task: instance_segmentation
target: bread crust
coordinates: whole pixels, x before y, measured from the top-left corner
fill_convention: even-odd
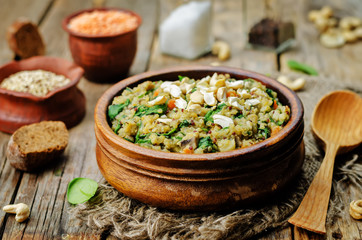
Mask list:
[[[32,124],[18,129],[10,138],[8,144],[6,153],[7,157],[10,163],[14,168],[24,171],[39,171],[47,165],[51,163],[56,158],[60,156],[64,151],[68,143],[68,139],[66,139],[66,144],[62,143],[52,148],[48,148],[43,151],[31,151],[27,153],[22,152],[20,147],[18,143],[14,139],[14,135],[19,131],[24,131],[24,127],[30,127],[35,124]],[[44,121],[46,122],[42,122],[43,126],[48,126],[52,124],[53,121]],[[64,126],[65,131],[67,131],[65,125]],[[54,122],[58,124],[57,121]],[[61,140],[64,142],[64,139]]]
[[[33,56],[44,55],[45,53],[45,46],[42,38],[37,26],[30,21],[21,17],[20,19],[16,20],[13,24],[9,26],[6,36],[7,36],[7,41],[10,48],[14,53],[22,59],[28,58]]]

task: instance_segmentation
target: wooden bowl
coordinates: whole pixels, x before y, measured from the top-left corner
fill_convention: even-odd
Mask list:
[[[140,16],[133,12],[128,10],[116,8],[94,8],[77,12],[70,15],[63,20],[62,25],[63,29],[69,34],[69,45],[73,60],[85,70],[85,76],[88,80],[101,83],[113,82],[117,82],[127,75],[136,53],[137,47],[137,30],[142,21]],[[68,28],[68,25],[71,19],[85,12],[91,12],[95,10],[105,11],[112,10],[116,10],[129,13],[138,19],[138,27],[130,31],[122,33],[110,35],[93,35],[78,33],[73,31]]]
[[[0,131],[12,133],[21,126],[46,120],[59,120],[64,122],[68,128],[73,127],[81,121],[85,114],[85,99],[84,94],[76,87],[84,72],[82,68],[66,60],[59,58],[39,56],[20,61],[13,61],[0,67],[0,83],[9,76],[15,73],[26,70],[36,70],[40,69],[52,72],[56,74],[63,75],[71,80],[69,84],[51,91],[45,97],[40,97],[27,93],[14,91],[0,88]]]
[[[187,66],[185,67],[176,67],[163,70],[148,72],[128,78],[114,85],[101,96],[95,108],[95,132],[97,141],[96,154],[99,168],[106,180],[119,191],[130,197],[151,205],[169,209],[206,211],[211,210],[222,210],[250,203],[263,197],[267,197],[285,187],[299,173],[305,156],[303,138],[304,132],[303,107],[301,101],[294,92],[278,82],[268,77],[256,73],[234,68],[202,66]],[[147,80],[155,81],[161,79],[165,81],[178,79],[178,75],[187,76],[197,79],[213,74],[214,72],[230,74],[234,78],[239,79],[252,78],[261,82],[278,93],[278,97],[281,103],[286,104],[291,108],[291,118],[284,128],[274,136],[249,147],[226,152],[199,154],[191,154],[171,153],[153,150],[128,142],[115,134],[107,121],[106,114],[107,108],[111,103],[114,96],[118,95],[127,87],[131,87]]]

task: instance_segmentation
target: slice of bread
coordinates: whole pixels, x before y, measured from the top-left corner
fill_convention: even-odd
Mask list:
[[[61,154],[62,154],[68,143],[69,133],[64,123],[60,121],[43,121],[43,122],[27,125],[20,128],[14,132],[9,141],[7,149],[7,157],[13,167],[25,171],[37,171],[41,169]]]
[[[28,58],[34,56],[45,55],[45,46],[42,38],[37,26],[28,20],[24,18],[19,18],[8,28],[7,33],[7,39],[9,46],[16,56],[22,59]]]

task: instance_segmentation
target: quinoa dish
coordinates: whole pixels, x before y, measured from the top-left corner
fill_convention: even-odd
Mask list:
[[[146,81],[132,88],[125,88],[120,95],[115,97],[108,109],[107,115],[112,129],[117,135],[131,142],[147,148],[169,152],[190,153],[203,153],[222,152],[250,146],[266,139],[280,131],[290,118],[290,107],[283,105],[278,100],[277,93],[256,80],[248,78],[242,80],[231,78],[229,74],[221,74],[215,73],[211,76],[206,76],[201,79],[193,79],[186,76],[181,76],[173,81]]]

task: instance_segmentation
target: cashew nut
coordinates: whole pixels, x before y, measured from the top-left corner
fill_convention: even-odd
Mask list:
[[[359,27],[361,24],[361,20],[357,17],[353,17],[349,16],[341,19],[339,25],[341,29],[346,30],[350,30],[354,28]]]
[[[230,55],[230,47],[226,42],[222,41],[215,41],[212,47],[212,54],[217,55],[219,59],[219,60],[224,61],[228,59],[229,59]]]
[[[229,96],[228,101],[231,106],[233,106],[239,110],[244,110],[244,107],[238,102],[238,98],[236,97],[230,97]]]
[[[218,78],[218,77],[217,73],[214,73],[214,74],[210,80],[210,86],[221,87],[225,86],[225,80],[227,79],[223,78]]]
[[[340,31],[336,29],[330,29],[325,33],[321,34],[320,39],[321,44],[326,47],[331,48],[337,48],[343,46],[345,43],[345,39]]]
[[[8,212],[6,213],[11,213],[16,214],[15,219],[18,222],[22,222],[26,220],[29,216],[30,215],[30,211],[29,207],[26,204],[22,203],[18,203],[20,204],[16,204],[8,205],[3,207],[3,211]]]
[[[277,78],[277,81],[281,82],[283,84],[294,91],[295,91],[299,90],[303,88],[306,82],[307,81],[303,78],[297,78],[297,79],[293,81],[291,80],[286,76],[285,76],[282,75]]]
[[[230,88],[235,89],[242,88],[244,85],[244,81],[242,80],[238,80],[233,82],[227,81],[225,82],[227,87]]]
[[[190,100],[194,103],[199,104],[203,104],[204,102],[204,98],[203,94],[199,91],[198,90],[194,92],[190,95]]]
[[[159,96],[153,100],[148,102],[148,105],[151,106],[162,104],[164,104],[167,100],[168,99],[164,96]]]
[[[213,117],[214,123],[219,125],[223,128],[228,127],[232,124],[234,123],[232,119],[228,117],[218,114],[215,114],[211,117]]]
[[[351,43],[354,42],[358,40],[358,36],[355,33],[355,32],[347,30],[348,31],[343,31],[342,34],[345,40],[345,42]]]
[[[247,99],[251,97],[251,94],[246,91],[248,90],[242,89],[238,89],[237,92],[243,99]]]
[[[329,6],[323,6],[321,10],[320,11],[320,15],[324,17],[324,18],[328,18],[332,16],[333,15],[333,11],[331,7]]]
[[[359,38],[362,39],[362,26],[357,28],[354,30],[355,35]]]
[[[226,100],[226,94],[227,92],[226,87],[222,87],[218,89],[217,92],[217,98],[219,102],[225,102]]]
[[[178,99],[175,101],[175,106],[180,109],[186,109],[187,105],[187,102],[182,98]]]
[[[355,200],[351,202],[350,205],[349,211],[351,216],[355,219],[360,220],[358,219],[362,219],[362,200]]]
[[[215,106],[217,103],[217,101],[215,97],[214,98],[214,93],[212,92],[202,92],[203,95],[204,93],[204,100],[207,105],[211,106]]]

